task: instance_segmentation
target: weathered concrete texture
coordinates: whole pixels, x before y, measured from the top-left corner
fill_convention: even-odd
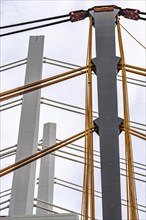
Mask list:
[[[47,155],[41,159],[40,172],[39,178],[38,193],[38,199],[43,200],[52,204],[53,204],[53,200],[54,182],[54,172],[55,160],[55,156],[53,155]],[[56,141],[56,124],[54,123],[48,123],[44,125],[43,138],[43,143],[44,147],[42,148],[46,148],[47,145],[48,147],[54,145]],[[37,205],[40,205],[47,209],[52,210],[52,206],[50,206],[45,204],[41,204],[38,200]],[[46,210],[41,209],[37,207],[36,212],[38,214],[46,213]]]
[[[7,217],[2,217],[1,220],[79,220],[79,218],[77,214],[52,214],[48,215],[36,215],[21,217],[23,216]]]
[[[37,152],[38,138],[39,115],[40,109],[40,89],[27,94],[23,95],[22,109],[20,123],[18,140],[16,157],[16,161],[17,161],[31,155],[36,152]],[[9,214],[10,216],[25,215],[32,214],[33,212],[34,189],[35,183],[35,173],[36,163],[34,162],[25,166],[14,172],[11,197],[10,203]],[[44,44],[44,36],[31,36],[30,38],[28,55],[27,62],[26,72],[25,83],[26,84],[42,79],[43,50]],[[11,219],[16,219],[16,217],[15,217]]]

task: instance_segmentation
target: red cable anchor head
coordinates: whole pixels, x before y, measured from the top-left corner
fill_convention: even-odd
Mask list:
[[[72,22],[76,22],[77,21],[82,20],[89,16],[89,12],[88,11],[80,10],[76,10],[78,11],[73,11],[69,13],[70,17],[70,21]]]
[[[119,13],[119,15],[121,15],[125,17],[126,18],[134,20],[139,20],[140,17],[139,14],[140,11],[136,9],[133,9],[128,8],[124,9],[121,9]]]

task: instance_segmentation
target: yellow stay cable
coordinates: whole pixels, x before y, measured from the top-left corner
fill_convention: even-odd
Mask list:
[[[126,63],[126,67],[138,70],[146,72],[146,68],[139,67],[127,64]]]
[[[83,131],[62,141],[53,145],[48,148],[46,148],[42,150],[41,151],[31,155],[27,157],[16,162],[15,163],[0,170],[0,177],[4,176],[5,175],[22,167],[30,163],[47,155],[67,145],[84,137],[89,134],[87,130],[85,131]],[[94,127],[93,126],[90,130],[91,134],[94,130]]]
[[[26,93],[31,92],[38,89],[43,88],[50,85],[72,78],[83,74],[86,73],[86,70],[84,70],[86,67],[83,67],[67,72],[54,76],[41,80],[35,82],[10,90],[0,93],[0,101],[4,101],[4,100],[18,96]],[[78,73],[74,73],[77,72],[78,72],[79,70],[80,72]],[[80,70],[82,70],[81,72]]]
[[[129,110],[128,97],[128,92],[126,78],[126,73],[125,60],[123,46],[121,34],[120,23],[119,18],[117,15],[117,19],[118,37],[120,50],[120,54],[122,59],[122,80],[123,92],[124,112],[124,119],[125,139],[125,149],[127,164],[126,169],[127,167],[127,172],[128,176],[126,181],[127,195],[127,219],[130,220],[137,220],[139,219],[138,215],[137,206],[137,202],[136,187],[134,177],[133,155],[132,150],[132,144],[130,132],[129,128],[130,126],[130,122],[129,124],[130,118]],[[128,206],[128,202],[129,200],[129,204]]]
[[[88,216],[90,215],[90,219],[93,220],[95,219],[95,211],[94,192],[94,173],[93,154],[93,134],[91,134],[90,130],[92,126],[92,77],[91,65],[92,47],[92,17],[90,17],[89,20],[89,34],[88,41],[87,60],[87,65],[88,67],[86,73],[86,102],[85,121],[85,128],[88,132],[87,131],[87,135],[85,138],[85,148],[84,171],[83,190],[82,206],[81,215],[81,219],[84,220],[88,220]]]
[[[146,73],[144,72],[143,72],[132,70],[128,68],[126,68],[126,71],[132,73],[143,76],[146,76]],[[122,70],[122,67],[118,68],[121,70]],[[125,66],[126,66],[126,65],[125,64]]]

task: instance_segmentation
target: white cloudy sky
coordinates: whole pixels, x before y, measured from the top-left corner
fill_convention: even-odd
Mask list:
[[[88,18],[86,20],[74,23],[68,23],[27,32],[1,38],[1,66],[27,57],[28,44],[30,35],[45,35],[45,41],[44,56],[80,65],[85,65],[86,61],[87,42],[88,34]],[[113,4],[126,8],[135,8],[146,12],[146,4],[144,0],[134,1],[129,0],[125,1],[48,1],[29,1],[1,0],[1,25],[5,25],[54,16],[68,13],[73,10],[86,9],[96,5]],[[57,138],[62,140],[83,130],[84,130],[84,116],[42,105],[41,109],[39,135],[39,139],[42,139],[43,124],[49,122],[53,122],[57,123]],[[83,76],[46,88],[42,90],[42,96],[51,99],[82,107],[84,107],[85,99],[84,93],[85,85],[84,76]],[[17,144],[21,106],[1,112],[1,149]],[[129,85],[129,98],[130,104],[131,120],[141,123],[146,124],[145,111],[145,88],[133,85]],[[65,160],[56,158],[56,163],[55,176],[78,184],[82,185],[82,165]],[[142,67],[146,67],[145,58],[145,50],[126,33],[123,31],[123,36],[126,60],[126,63]],[[81,194],[60,186],[55,185],[54,203],[75,211],[80,212]],[[25,66],[23,66],[1,73],[1,90],[4,91],[24,84]],[[121,22],[126,29],[131,33],[145,46],[145,38],[146,26],[144,21],[132,21],[127,19],[121,18]],[[146,164],[145,142],[133,137],[134,157],[135,161]],[[43,78],[66,71],[66,69],[54,67],[50,65],[45,64],[43,70]],[[144,197],[146,188],[145,183],[137,182],[138,194],[138,202],[143,205],[146,205],[146,201]],[[121,88],[121,82],[118,82],[118,104],[119,116],[123,118]],[[11,187],[11,174],[1,179],[1,191]],[[95,111],[98,111],[97,107],[96,76],[93,76],[93,107]],[[99,170],[95,169],[95,176],[96,190],[101,190]],[[101,200],[96,198],[96,217],[101,219]],[[6,166],[15,161],[15,157],[10,158],[3,160],[2,166]],[[123,133],[120,138],[120,147],[121,157],[124,153]],[[94,145],[96,150],[99,149],[97,136],[95,135]],[[144,77],[139,77],[132,74],[127,75],[144,81]],[[140,220],[144,219],[144,213],[140,212]],[[93,45],[93,57],[95,57],[95,50]],[[123,220],[124,218],[125,209],[123,209]],[[118,45],[117,47],[117,55],[119,55]],[[78,144],[83,144],[83,141],[79,141]],[[68,203],[68,196],[70,199],[70,203]],[[2,214],[6,214],[5,210]],[[125,196],[123,192],[123,198]]]

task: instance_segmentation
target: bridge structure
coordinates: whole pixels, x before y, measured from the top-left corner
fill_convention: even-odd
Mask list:
[[[136,169],[145,172],[145,165],[134,161],[132,138],[142,139],[143,143],[146,139],[145,130],[142,128],[143,124],[137,122],[137,127],[133,126],[136,122],[131,122],[130,115],[128,92],[128,83],[137,85],[140,80],[135,78],[133,83],[131,78],[127,76],[127,72],[143,77],[146,77],[146,69],[126,63],[119,16],[124,16],[136,20],[141,19],[140,12],[136,10],[124,9],[112,5],[112,6],[93,7],[86,11],[82,10],[76,11],[69,13],[71,23],[88,17],[89,21],[89,30],[87,48],[87,58],[85,66],[71,66],[69,71],[42,79],[42,72],[43,62],[47,63],[49,59],[43,56],[44,44],[44,36],[31,36],[29,42],[29,46],[27,59],[22,60],[18,65],[26,64],[26,70],[24,86],[20,86],[13,89],[2,92],[0,98],[1,102],[7,102],[1,105],[3,111],[16,106],[21,105],[21,113],[18,140],[17,145],[1,151],[2,160],[16,154],[16,162],[1,169],[1,179],[13,172],[13,177],[12,188],[2,192],[5,196],[9,191],[10,199],[2,201],[2,205],[8,203],[9,205],[2,208],[1,210],[8,209],[8,215],[1,218],[7,220],[20,219],[55,219],[72,219],[93,220],[98,219],[98,206],[96,201],[96,197],[100,197],[102,210],[101,215],[103,220],[121,220],[126,218],[128,220],[136,220],[141,219],[141,212],[145,214],[145,205],[139,204],[137,186],[139,181],[145,185],[145,175],[135,171]],[[52,106],[53,104],[47,103],[50,100],[41,96],[41,89],[71,79],[85,75],[85,108],[83,113],[73,110],[74,106],[55,101],[53,106],[64,110],[85,115],[84,120],[84,130],[62,140],[57,140],[56,133],[57,124],[49,121],[44,124],[43,135],[42,140],[38,142],[40,107],[41,103]],[[77,184],[55,177],[55,161],[57,156],[83,164],[82,173],[83,182],[81,186]],[[60,184],[60,186],[80,191],[81,195],[80,211],[70,210],[65,207],[61,207],[54,204],[53,200],[55,183]],[[118,105],[117,82],[119,74],[121,74],[119,80],[122,85],[123,107],[123,117],[119,117],[118,112]],[[97,80],[98,117],[95,117],[92,107],[93,103],[93,77]],[[97,195],[95,184],[99,184],[96,179],[96,168],[100,169],[101,181],[101,189],[100,196]],[[96,57],[92,57],[92,51],[93,27],[95,34],[95,45]],[[96,142],[99,142],[99,168],[95,164],[95,159],[97,155]],[[119,142],[123,139],[122,144],[125,145],[124,152],[124,158],[121,159]],[[119,43],[119,56],[116,56],[116,29]],[[83,147],[75,145],[75,142],[81,139],[84,139]],[[35,176],[38,165],[36,160],[40,161],[37,182]],[[70,64],[64,63],[59,61],[56,65],[65,66]],[[75,156],[83,159],[83,161],[76,161],[73,157]],[[69,148],[77,152],[63,150],[63,148]],[[124,199],[122,189],[124,184],[125,194]],[[2,66],[2,71],[6,70],[8,66]],[[16,100],[16,96],[22,96],[22,99]],[[4,37],[11,34],[7,33],[0,36]],[[58,213],[55,209],[60,209],[62,213]],[[62,150],[65,155],[58,155]],[[12,102],[6,101],[15,98]],[[65,107],[59,107],[60,103]],[[37,191],[37,197],[33,197]],[[17,34],[19,31],[10,33]],[[136,178],[138,174],[141,178]],[[64,22],[68,22],[67,18]]]

